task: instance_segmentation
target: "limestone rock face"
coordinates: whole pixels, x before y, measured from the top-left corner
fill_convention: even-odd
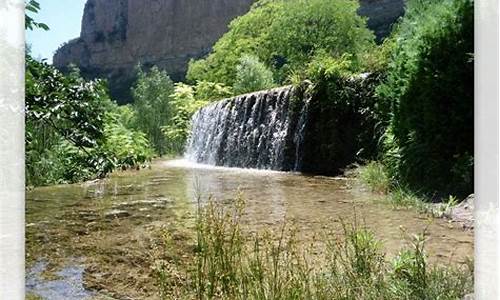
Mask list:
[[[214,43],[226,32],[229,22],[237,16],[245,14],[255,0],[88,0],[85,6],[80,37],[70,41],[56,51],[53,60],[55,66],[64,71],[69,64],[76,64],[86,78],[102,77],[108,80],[112,97],[122,103],[130,101],[130,87],[134,79],[134,68],[140,63],[147,67],[155,65],[167,71],[173,80],[183,80],[190,58],[199,58],[209,53]],[[361,0],[360,14],[369,17],[368,25],[380,37],[386,35],[391,25],[404,11],[404,0]]]
[[[120,102],[127,102],[129,98],[129,89],[134,77],[134,68],[140,63],[146,66],[156,65],[166,70],[174,80],[181,80],[185,73],[189,59],[203,56],[209,52],[212,46],[227,30],[227,26],[232,19],[247,12],[254,0],[93,0],[88,0],[85,6],[80,37],[69,42],[55,53],[53,62],[56,67],[63,70],[71,63],[76,64],[87,78],[102,77],[108,79],[113,97]]]

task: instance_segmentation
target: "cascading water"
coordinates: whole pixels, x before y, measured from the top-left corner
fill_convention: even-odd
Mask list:
[[[280,170],[297,170],[300,166],[301,145],[307,120],[307,105],[304,105],[299,113],[294,113],[290,106],[294,88],[289,86],[243,95],[220,101],[202,108],[193,116],[191,136],[187,144],[186,157],[190,161],[220,166]]]

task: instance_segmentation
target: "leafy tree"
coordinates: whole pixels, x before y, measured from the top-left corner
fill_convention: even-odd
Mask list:
[[[172,95],[174,91],[174,85],[166,72],[159,69],[156,66],[147,72],[142,71],[139,67],[137,82],[132,91],[134,99],[133,107],[136,113],[136,127],[146,134],[153,147],[158,154],[162,155],[167,153],[167,142],[164,135],[161,130],[161,127],[166,126],[170,120],[174,115],[172,104]]]
[[[36,29],[34,28],[39,28],[47,31],[49,28],[46,24],[38,22],[35,21],[34,18],[26,13],[25,16],[25,28],[31,30]],[[40,6],[39,2],[34,0],[30,0],[25,2],[25,8],[26,12],[28,12],[36,14],[40,11]]]
[[[26,110],[26,158],[27,180],[29,184],[44,184],[65,181],[71,182],[89,178],[90,174],[100,176],[110,171],[108,161],[96,150],[103,142],[103,132],[105,111],[111,103],[103,82],[98,80],[87,82],[71,75],[66,76],[44,62],[38,62],[27,55],[26,60],[26,96],[25,100]],[[54,178],[40,178],[34,174],[45,175],[38,173],[41,163],[48,169],[52,161],[59,161],[59,165],[55,164]],[[75,165],[74,169],[69,165]]]
[[[394,38],[397,40],[387,74],[387,80],[377,89],[384,107],[391,112],[385,142],[385,161],[393,176],[402,183],[429,193],[454,193],[461,196],[473,192],[473,161],[474,141],[473,137],[474,107],[473,53],[474,49],[474,6],[472,0],[445,0],[441,1],[421,0],[409,1],[406,17],[398,27]]]
[[[116,168],[136,167],[152,158],[148,141],[143,133],[133,130],[131,125],[135,116],[128,107],[121,108],[110,101],[104,81],[87,81],[82,78],[78,69],[72,65],[69,73],[65,75],[43,61],[38,61],[29,56],[29,46],[26,57],[26,96],[25,100],[26,132],[26,176],[27,186],[74,182],[103,176]],[[26,15],[26,27],[29,31],[34,28],[49,29],[45,24],[36,22],[32,17]],[[25,9],[36,14],[40,8],[37,1],[28,1]]]
[[[273,73],[261,62],[256,57],[249,55],[245,55],[240,58],[240,63],[237,67],[236,81],[234,87],[234,92],[237,94],[242,94],[246,93],[270,88],[274,86],[273,77]]]
[[[130,107],[124,106],[122,107],[116,106],[106,114],[106,122],[104,128],[104,134],[105,140],[103,148],[112,162],[114,168],[120,168],[122,169],[138,167],[151,159],[153,155],[153,151],[146,136],[143,132],[136,130],[131,127],[131,120],[134,116],[133,112]]]
[[[201,80],[224,83],[229,86],[233,86],[237,78],[237,67],[240,63],[240,59],[244,54],[253,55],[274,71],[274,78],[281,84],[291,72],[305,67],[310,60],[317,52],[322,51],[327,53],[334,58],[338,58],[347,53],[352,55],[353,69],[360,67],[363,53],[373,45],[374,35],[366,28],[364,18],[357,15],[358,2],[353,0],[312,0],[308,1],[298,0],[278,1],[262,0],[255,3],[247,14],[236,19],[230,24],[229,30],[215,45],[212,52],[206,58],[190,63],[187,78],[191,81]]]

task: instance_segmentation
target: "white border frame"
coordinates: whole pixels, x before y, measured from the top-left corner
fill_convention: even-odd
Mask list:
[[[499,10],[498,1],[492,0],[475,0],[475,7],[475,193],[476,197],[475,206],[475,299],[499,299],[500,293],[499,260],[499,237],[498,233],[499,217],[498,211],[500,190],[499,185],[499,72]]]
[[[24,95],[24,0],[0,0],[0,151],[0,299],[13,300],[24,299],[24,211]]]

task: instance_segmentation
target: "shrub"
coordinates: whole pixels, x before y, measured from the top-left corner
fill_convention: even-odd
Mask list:
[[[262,63],[256,57],[249,55],[245,55],[241,57],[239,65],[237,67],[236,81],[234,85],[234,92],[237,94],[242,94],[255,91],[267,89],[273,87],[274,85],[272,72]]]
[[[27,185],[41,185],[79,181],[105,175],[109,171],[106,158],[98,151],[94,151],[104,142],[104,133],[105,113],[111,104],[104,83],[100,81],[85,81],[74,72],[66,76],[44,62],[39,62],[33,59],[28,55],[26,59],[26,179]],[[72,170],[73,165],[78,168]]]
[[[378,99],[375,94],[375,88],[380,82],[378,74],[349,75],[344,68],[344,61],[320,59],[310,65],[309,69],[312,74],[312,88],[310,100],[306,105],[308,120],[315,120],[306,125],[306,133],[302,145],[302,151],[301,171],[306,172],[314,172],[327,175],[335,175],[341,173],[341,170],[350,164],[366,160],[372,160],[376,158],[377,154],[378,141],[381,135],[379,127],[380,119],[377,108]]]
[[[474,109],[473,78],[473,55],[474,50],[473,27],[473,0],[445,0],[441,1],[419,0],[409,2],[407,15],[398,27],[395,36],[398,42],[395,48],[388,72],[387,80],[378,88],[378,93],[383,101],[381,106],[390,107],[393,113],[386,136],[385,146],[387,167],[390,173],[402,183],[428,194],[446,195],[453,193],[459,196],[465,196],[473,191],[473,113]]]
[[[38,62],[27,56],[26,85],[26,185],[31,186],[78,182],[104,176],[117,167],[134,167],[147,161],[152,156],[145,135],[132,129],[135,116],[129,107],[118,107],[111,102],[103,82],[99,81],[86,81],[80,77],[78,70],[74,69],[66,76],[44,62]]]
[[[360,178],[363,183],[369,187],[372,191],[377,193],[386,194],[390,191],[391,185],[391,181],[385,169],[384,165],[378,162],[373,161],[360,168]]]
[[[127,107],[116,107],[113,111],[106,113],[107,121],[104,128],[105,143],[104,143],[103,147],[112,164],[112,169],[119,168],[123,169],[132,168],[137,168],[149,161],[150,161],[153,155],[153,151],[145,134],[144,133],[126,126],[130,126],[131,110]]]

